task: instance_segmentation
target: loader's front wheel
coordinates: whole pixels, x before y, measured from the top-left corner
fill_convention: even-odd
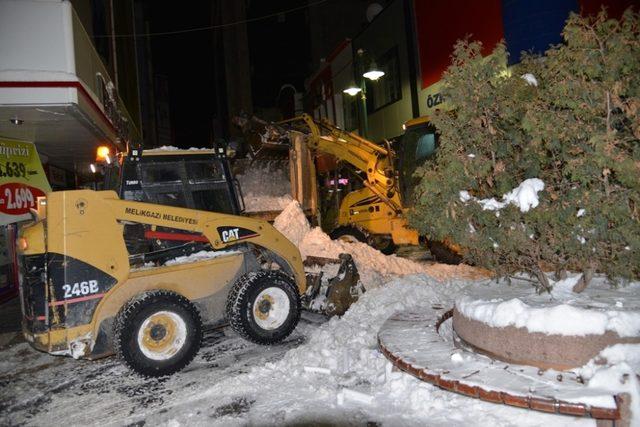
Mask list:
[[[202,336],[202,323],[198,311],[189,300],[173,292],[160,290],[143,294],[133,299],[123,306],[116,319],[114,334],[114,347],[119,357],[134,371],[146,377],[157,377],[172,374],[182,369],[192,361],[200,347]]]
[[[240,278],[233,287],[227,300],[226,315],[234,331],[246,339],[259,344],[271,344],[279,342],[286,338],[296,327],[300,317],[301,304],[298,289],[294,281],[287,276],[277,271],[261,271],[257,273],[250,273]]]

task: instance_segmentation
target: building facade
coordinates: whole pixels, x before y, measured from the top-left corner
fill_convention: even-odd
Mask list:
[[[35,147],[40,156],[37,166],[42,163],[51,188],[55,190],[75,188],[83,183],[81,179],[94,180],[89,165],[96,160],[96,147],[103,145],[111,146],[111,152],[126,149],[127,144],[141,141],[140,128],[141,117],[138,84],[138,67],[135,37],[115,37],[115,35],[132,35],[136,31],[133,0],[61,0],[0,0],[0,143],[4,153],[17,152],[14,144],[24,143],[28,147]],[[0,223],[0,300],[15,291],[18,283],[13,247],[15,226],[1,226],[10,220]],[[19,163],[7,161],[0,175],[0,210],[7,216],[24,211],[26,189],[16,182],[16,168]],[[34,206],[34,196],[28,200]],[[18,220],[25,215],[14,215]]]
[[[522,51],[542,53],[552,45],[562,42],[561,31],[570,12],[593,14],[606,7],[610,16],[620,16],[627,7],[635,3],[631,0],[546,0],[535,2],[520,0],[488,0],[480,2],[471,0],[456,0],[445,2],[426,0],[395,0],[386,5],[365,28],[338,46],[340,53],[328,55],[316,72],[307,80],[307,110],[317,118],[325,118],[348,130],[363,133],[374,142],[401,136],[403,123],[410,119],[428,115],[443,104],[439,81],[449,64],[455,42],[468,36],[483,43],[483,53],[488,55],[501,40],[505,41],[510,57],[510,63],[518,63]],[[373,63],[386,74],[377,81],[365,81],[363,87],[361,74]],[[353,97],[342,92],[353,83],[366,89]],[[366,99],[362,101],[363,92]]]

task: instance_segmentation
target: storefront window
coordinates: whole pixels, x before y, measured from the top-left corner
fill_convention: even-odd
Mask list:
[[[367,109],[369,113],[373,112],[402,98],[400,69],[399,62],[398,50],[397,46],[390,49],[376,60],[378,66],[385,74],[383,77],[375,81],[366,80],[367,90]]]

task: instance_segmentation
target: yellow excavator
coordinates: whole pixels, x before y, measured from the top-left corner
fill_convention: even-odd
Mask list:
[[[263,130],[260,136],[260,145],[271,148],[289,144],[296,135],[302,135],[309,147],[319,153],[326,153],[349,165],[362,175],[362,188],[347,193],[340,203],[337,225],[330,234],[333,239],[354,240],[365,242],[387,254],[392,253],[397,245],[426,245],[438,261],[453,264],[461,262],[460,248],[449,242],[427,241],[414,229],[409,226],[407,220],[408,204],[412,199],[412,193],[416,183],[413,175],[417,166],[433,156],[438,144],[438,133],[425,116],[405,123],[405,132],[396,154],[387,140],[384,146],[376,144],[356,134],[342,130],[326,120],[318,121],[306,114],[294,118],[274,123],[268,123],[255,119]]]
[[[343,312],[357,296],[353,292],[358,281],[357,271],[349,255],[343,254],[337,276],[324,281],[319,274],[305,274],[303,260],[298,248],[266,221],[235,215],[120,199],[115,191],[74,190],[54,192],[38,199],[37,211],[32,211],[33,221],[21,227],[18,243],[21,277],[20,286],[24,336],[37,349],[54,354],[93,359],[116,353],[133,370],[144,376],[161,376],[174,373],[189,364],[198,351],[202,337],[202,324],[227,320],[239,335],[257,344],[273,344],[285,339],[297,325],[302,307],[309,305],[322,286],[328,291],[322,298],[334,301],[330,309],[334,313]],[[150,230],[156,229],[153,239],[184,243],[180,245],[141,245],[129,235]]]

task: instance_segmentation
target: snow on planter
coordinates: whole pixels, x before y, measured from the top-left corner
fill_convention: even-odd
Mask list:
[[[640,283],[634,282],[627,286],[613,289],[604,279],[598,278],[579,295],[571,290],[582,275],[576,274],[564,280],[553,283],[552,293],[537,294],[529,284],[515,284],[511,286],[495,285],[471,290],[468,294],[456,300],[456,309],[465,316],[493,327],[503,327],[512,326],[550,335],[581,336],[600,334],[611,331],[622,337],[640,337]]]
[[[571,290],[580,276],[576,275],[556,283],[551,294],[538,295],[529,283],[516,283],[511,286],[500,285],[469,287],[463,295],[456,298],[453,314],[453,327],[457,335],[475,350],[497,360],[523,365],[535,366],[539,368],[572,371],[596,359],[596,365],[616,364],[624,358],[618,355],[610,360],[606,360],[607,348],[623,344],[632,346],[640,354],[640,283],[634,282],[623,288],[613,289],[601,277],[594,281],[583,293],[575,294]],[[629,371],[633,370],[621,364],[614,372]]]

